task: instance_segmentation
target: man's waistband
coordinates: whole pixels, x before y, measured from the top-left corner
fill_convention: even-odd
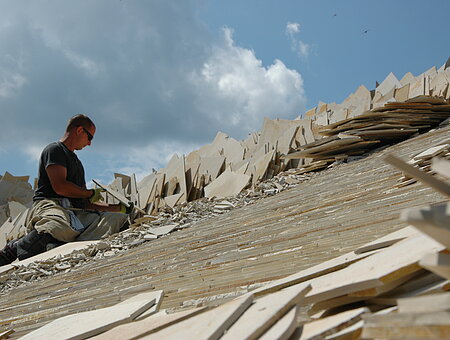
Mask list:
[[[47,198],[37,198],[33,199],[33,203],[36,203],[45,200],[50,200],[56,203],[62,207],[65,208],[70,208],[73,206],[68,198],[53,198],[49,197]]]

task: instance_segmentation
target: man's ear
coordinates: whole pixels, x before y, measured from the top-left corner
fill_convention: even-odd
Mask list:
[[[77,126],[76,129],[76,134],[79,135],[83,133],[84,131],[83,132],[83,127],[81,126]]]

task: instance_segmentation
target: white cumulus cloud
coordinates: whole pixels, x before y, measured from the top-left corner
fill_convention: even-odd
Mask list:
[[[293,35],[300,32],[300,24],[298,23],[294,23],[288,22],[286,26],[286,30],[287,34],[292,35]]]
[[[293,118],[304,108],[306,100],[303,85],[303,79],[299,73],[286,67],[282,61],[276,59],[272,65],[265,67],[252,50],[247,49],[234,45],[232,29],[227,28],[223,29],[223,40],[221,44],[215,45],[210,56],[206,60],[199,71],[193,72],[191,82],[195,87],[197,109],[211,120],[213,125],[238,138],[244,137],[248,132],[260,129],[264,116],[273,117]]]
[[[308,57],[310,54],[311,50],[311,46],[308,44],[299,39],[298,36],[300,33],[300,25],[301,24],[297,23],[288,22],[286,26],[285,32],[289,39],[291,43],[291,47],[293,51],[297,53],[300,57]]]

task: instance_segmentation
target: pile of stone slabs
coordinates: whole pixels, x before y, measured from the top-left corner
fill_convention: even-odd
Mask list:
[[[8,202],[14,201],[19,203],[24,206],[29,207],[31,204],[33,193],[32,187],[28,182],[30,176],[14,176],[7,172],[2,176],[0,176],[0,225],[9,217],[13,218],[16,216],[11,216],[7,210],[9,209]]]
[[[414,156],[407,163],[414,166],[422,171],[432,174],[436,174],[435,168],[439,169],[444,168],[444,170],[446,166],[445,160],[450,160],[450,143],[439,143],[439,145],[434,146],[425,150]],[[401,187],[412,184],[417,182],[416,178],[405,173],[403,175],[399,180],[398,188]],[[432,164],[434,161],[434,167]]]
[[[448,61],[438,69],[433,67],[416,77],[408,71],[399,81],[392,72],[379,84],[377,83],[376,88],[370,91],[362,84],[356,91],[349,96],[340,104],[319,102],[318,106],[307,111],[303,116],[313,120],[315,125],[319,126],[323,126],[335,123],[339,121],[356,117],[370,110],[382,107],[387,103],[398,102],[402,102],[420,95],[428,95],[438,97],[446,100],[450,100],[450,91],[449,87],[450,79],[450,64]]]
[[[186,156],[173,155],[166,167],[145,177],[136,184],[133,176],[129,177],[119,174],[108,187],[133,201],[148,214],[155,214],[163,208],[169,208],[204,197],[211,198],[223,198],[239,194],[244,188],[251,187],[262,181],[269,179],[286,169],[291,167],[295,164],[282,160],[280,156],[290,153],[298,147],[315,141],[312,129],[313,125],[312,121],[308,119],[285,120],[265,118],[261,133],[252,133],[245,141],[238,141],[221,132],[217,134],[212,143],[193,151]],[[109,203],[114,203],[115,199],[108,196],[104,198]],[[298,160],[295,165],[299,164]]]
[[[344,120],[321,128],[320,133],[324,136],[331,136],[341,134],[359,136],[367,140],[382,139],[392,140],[398,139],[396,133],[401,136],[404,134],[408,135],[431,127],[436,125],[450,116],[450,105],[446,100],[430,96],[418,96],[403,102],[387,103],[383,107],[377,108],[351,119]]]
[[[27,233],[25,222],[29,209],[17,202],[12,201],[8,203],[9,211],[12,211],[11,206],[17,211],[13,213],[7,219],[0,227],[0,250],[5,246],[7,242],[17,239],[23,236]]]
[[[375,109],[357,117],[341,121],[321,128],[320,132],[325,138],[298,148],[300,150],[289,154],[283,159],[308,158],[313,162],[298,170],[301,173],[321,169],[336,161],[363,154],[370,150],[380,146],[404,140],[412,135],[435,126],[450,116],[450,104],[442,99],[429,96],[419,96],[402,103],[388,103],[383,108]]]
[[[23,236],[26,231],[24,227],[24,223],[27,212],[32,202],[33,191],[31,186],[28,182],[30,176],[14,176],[7,172],[2,176],[0,176],[0,249],[2,249],[7,242],[13,239]]]
[[[350,339],[359,339],[362,333],[366,339],[377,338],[374,327],[387,329],[393,324],[388,322],[388,317],[382,318],[386,325],[380,324],[380,315],[385,314],[397,318],[397,305],[401,305],[402,299],[411,298],[432,299],[435,294],[444,293],[450,289],[450,280],[426,270],[419,264],[427,253],[440,253],[445,250],[444,246],[417,231],[406,229],[402,240],[394,233],[361,248],[371,249],[359,254],[354,252],[311,268],[264,286],[253,292],[255,295],[268,294],[298,284],[309,284],[313,289],[303,298],[303,303],[310,304],[308,321],[299,325],[290,339],[341,339],[345,336]],[[409,325],[415,327],[416,335],[421,333],[422,327],[420,320],[411,318],[407,321],[401,318],[396,321],[396,327],[405,328]],[[435,320],[439,327],[443,327],[446,332],[450,332],[450,324],[439,319]],[[389,237],[393,243],[386,245]],[[415,313],[425,313],[416,308]],[[450,304],[445,307],[450,310]]]
[[[127,197],[127,201],[133,202],[136,206],[140,206],[140,200],[137,187],[136,176],[133,174],[130,176],[118,173],[114,173],[114,180],[108,186],[108,188],[117,193],[122,197]],[[118,204],[119,200],[114,196],[103,193],[103,198],[105,203],[112,204]]]
[[[395,142],[428,128],[437,122],[433,119],[438,117],[439,113],[427,119],[417,120],[418,115],[411,116],[409,111],[413,103],[406,107],[396,105],[399,103],[408,101],[414,97],[432,96],[448,103],[450,99],[450,62],[448,61],[439,68],[433,67],[416,77],[408,72],[399,81],[392,72],[373,90],[369,91],[363,84],[340,104],[319,102],[318,106],[307,111],[304,116],[312,121],[312,131],[317,142],[323,136],[331,136],[350,129],[360,131],[352,131],[350,136],[360,136],[364,142],[373,141],[376,146],[375,141]],[[290,155],[291,162],[296,159],[302,160],[298,164],[298,174],[324,169],[334,161],[344,159],[350,156],[357,156],[364,153],[364,144],[355,144],[356,149],[349,151],[349,147],[344,147],[342,154],[335,154],[335,158],[326,153],[321,159],[307,158],[298,158],[294,155]],[[393,121],[383,118],[384,114],[376,115],[390,110],[397,120]],[[375,127],[377,119],[381,123]],[[311,156],[305,152],[299,154]],[[404,119],[403,123],[399,118]],[[414,108],[419,108],[416,104]]]
[[[205,197],[210,197],[223,198],[233,196],[242,191],[248,184],[250,180],[250,176],[245,174],[236,173],[231,171],[225,171],[214,181],[210,184],[204,188],[205,192]]]
[[[395,310],[390,313],[378,313],[364,316],[362,335],[363,339],[410,339],[450,339],[450,276],[450,205],[449,201],[429,206],[410,208],[402,211],[401,219],[410,224],[422,233],[428,236],[430,240],[435,240],[441,245],[440,249],[430,250],[422,256],[418,263],[419,266],[426,270],[418,277],[372,300],[372,302],[395,306]],[[444,194],[450,199],[450,190],[445,190],[448,184],[399,160],[389,158],[389,162],[414,177]],[[433,159],[432,168],[446,179],[450,179],[450,162],[442,159]],[[426,158],[430,155],[439,153],[439,148],[421,153],[421,157]],[[411,249],[414,253],[417,249]]]

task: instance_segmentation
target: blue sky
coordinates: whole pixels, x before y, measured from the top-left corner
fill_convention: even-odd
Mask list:
[[[342,101],[362,83],[371,90],[375,87],[375,80],[380,82],[392,71],[400,78],[408,71],[416,75],[433,66],[441,66],[450,55],[450,22],[448,18],[450,11],[450,1],[390,1],[386,0],[372,1],[337,1],[333,0],[305,1],[234,0],[222,1],[210,1],[204,17],[210,27],[215,31],[226,25],[235,29],[235,43],[243,47],[253,49],[266,66],[276,59],[281,59],[289,68],[297,70],[304,79],[308,107],[316,105],[319,100],[326,102]],[[310,52],[307,57],[294,54],[284,31],[288,22],[300,24],[300,31],[295,37],[310,46]]]
[[[112,180],[114,172],[136,173],[138,178],[165,165],[173,153],[187,153],[211,141],[219,130],[237,139],[261,128],[264,117],[293,119],[321,101],[340,103],[362,83],[371,90],[392,71],[400,79],[407,71],[417,75],[434,66],[441,67],[450,55],[450,26],[448,18],[450,2],[442,0],[418,1],[345,1],[192,0],[178,1],[148,0],[95,0],[78,2],[50,0],[0,1],[0,116],[3,128],[0,137],[0,173],[8,171],[16,175],[36,176],[38,155],[45,145],[62,137],[67,118],[77,113],[87,113],[97,123],[97,133],[91,146],[77,153],[85,166],[87,179],[96,178],[106,183]]]

